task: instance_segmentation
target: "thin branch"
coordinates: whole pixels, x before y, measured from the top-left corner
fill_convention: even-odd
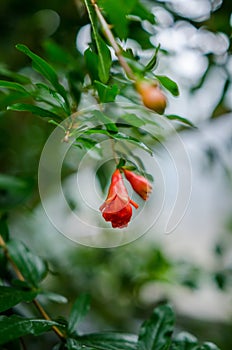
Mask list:
[[[11,258],[8,251],[6,243],[0,233],[0,247],[2,247],[5,255],[8,260],[10,263],[15,273],[20,281],[25,281],[24,277],[23,276],[18,268],[14,262]],[[40,313],[43,317],[45,319],[49,321],[53,321],[51,319],[42,306],[38,301],[39,300],[34,299],[33,302],[33,303],[36,307]],[[59,338],[64,339],[64,335],[63,334],[56,326],[52,326],[53,331],[57,334]]]
[[[96,0],[91,0],[91,2],[94,7],[96,14],[101,25],[103,30],[103,32],[106,37],[114,50],[116,55],[118,58],[120,64],[126,73],[128,77],[132,80],[136,80],[136,78],[133,72],[127,63],[124,57],[123,57],[121,49],[117,43],[114,37],[110,28],[110,26],[106,21],[102,14],[100,9],[96,2]]]
[[[116,167],[119,163],[118,159],[115,149],[115,140],[112,138],[110,138],[112,151],[115,163],[116,163]]]
[[[15,273],[20,281],[24,281],[24,277],[23,276],[14,262],[11,258],[8,252],[6,244],[4,240],[0,234],[0,247],[2,247],[5,255],[12,266],[15,272]]]

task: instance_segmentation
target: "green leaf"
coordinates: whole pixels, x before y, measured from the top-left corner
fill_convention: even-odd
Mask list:
[[[100,129],[89,129],[84,132],[84,133],[88,135],[95,134],[102,134],[107,135],[112,138],[116,140],[120,140],[127,141],[133,144],[147,152],[151,155],[153,154],[153,153],[152,149],[142,142],[135,138],[124,134],[120,132],[118,133],[110,133],[109,131]]]
[[[196,128],[197,128],[191,121],[187,119],[177,115],[172,115],[173,114],[169,115],[166,115],[164,116],[170,120],[176,120],[191,127]]]
[[[40,107],[33,105],[22,103],[19,103],[15,104],[11,105],[13,106],[8,106],[8,110],[20,111],[29,112],[37,116],[48,118],[52,118],[56,120],[58,119],[62,119],[60,116],[52,112]]]
[[[136,16],[140,18],[142,20],[146,20],[153,24],[156,24],[155,17],[151,12],[151,11],[147,9],[144,5],[139,2],[138,1],[132,10],[131,13]]]
[[[94,350],[98,348],[92,347],[88,347],[80,345],[76,339],[68,338],[67,341],[66,345],[68,350]]]
[[[13,80],[18,82],[22,84],[30,84],[31,82],[30,78],[21,74],[10,71],[8,68],[0,63],[0,75],[13,79]]]
[[[8,241],[9,239],[9,231],[7,221],[8,217],[7,214],[2,214],[0,217],[0,234],[4,240],[4,241]]]
[[[68,302],[68,299],[64,296],[56,293],[43,291],[44,292],[40,293],[38,298],[39,300],[41,296],[43,299],[43,297],[47,300],[61,304],[64,304]]]
[[[4,316],[0,316],[0,344],[4,344],[17,338],[30,334],[36,336],[51,330],[52,326],[61,326],[57,322],[38,319],[27,319],[15,315],[8,317]]]
[[[106,127],[106,129],[110,132],[117,132],[118,130],[117,126],[113,123],[111,119],[103,113],[100,111],[96,110],[92,112],[97,121],[103,123]]]
[[[124,334],[109,332],[107,333],[101,333],[91,334],[83,336],[77,337],[78,342],[88,347],[92,347],[101,350],[134,350],[136,349],[137,337],[133,335]]]
[[[101,166],[97,167],[96,171],[96,175],[100,185],[102,192],[104,193],[109,182],[109,179],[111,175],[111,172],[110,174],[108,163],[103,163]]]
[[[152,45],[150,40],[151,34],[144,30],[144,28],[141,21],[133,21],[133,23],[130,28],[129,37],[134,40],[138,42],[143,50],[154,49],[154,46]]]
[[[206,342],[204,343],[195,349],[198,350],[220,350],[219,347],[218,347],[214,344],[210,342]]]
[[[106,135],[111,136],[109,132],[107,130],[99,129],[88,129],[82,133],[89,135],[94,134],[92,135],[97,134],[102,134]]]
[[[117,168],[119,169],[123,167],[125,170],[126,166],[125,168],[126,160],[124,158],[120,158],[119,163],[118,161]]]
[[[18,290],[14,288],[10,287],[0,286],[0,312],[2,312],[9,309],[14,306],[23,301],[28,302],[32,301],[36,296],[38,292],[32,291],[26,291]]]
[[[68,330],[69,334],[71,334],[75,332],[78,325],[81,319],[86,315],[89,310],[90,304],[90,299],[89,295],[85,294],[81,294],[76,300],[73,306],[70,314],[68,326]]]
[[[27,95],[31,95],[30,94],[21,84],[15,82],[11,82],[2,80],[0,80],[0,88],[4,88],[17,91],[18,92],[20,92]]]
[[[34,53],[26,46],[22,44],[17,44],[16,47],[17,49],[25,54],[29,57],[30,57],[33,63],[35,70],[36,70],[41,74],[52,84],[55,89],[64,99],[68,108],[69,108],[69,104],[67,96],[67,94],[64,88],[59,82],[58,76],[57,75],[54,69],[44,60],[40,57]]]
[[[142,324],[139,335],[138,344],[138,350],[161,350],[168,349],[171,342],[171,336],[173,331],[174,321],[174,316],[173,311],[169,305],[163,305],[156,308],[153,312],[152,316]]]
[[[94,85],[96,88],[99,96],[100,102],[105,103],[110,102],[114,102],[117,95],[119,91],[118,86],[115,84],[111,86],[106,85],[98,81],[94,81]]]
[[[75,52],[75,56],[71,54],[69,50],[59,45],[50,38],[44,42],[42,42],[42,45],[45,50],[46,56],[50,58],[49,59],[50,61],[59,64],[63,67],[71,66],[78,67],[77,52]]]
[[[69,338],[68,337],[66,344],[67,349],[70,350],[81,350],[82,348],[82,347],[75,339]]]
[[[9,175],[4,174],[0,174],[0,188],[3,189],[8,189],[21,190],[26,189],[28,185],[26,181],[17,177]]]
[[[84,0],[88,13],[93,31],[94,37],[95,40],[98,53],[98,69],[99,77],[102,82],[103,83],[107,83],[107,82],[109,78],[109,73],[111,65],[111,56],[110,51],[103,39],[100,36],[98,32],[98,23],[96,20],[96,15],[94,11],[93,6],[90,0]]]
[[[127,16],[132,10],[135,6],[137,2],[136,0],[126,0],[128,1],[120,0],[100,0],[99,3],[100,7],[102,7],[106,13],[108,17],[111,24],[112,24],[115,31],[121,40],[122,39],[126,38],[128,35],[128,21]]]
[[[31,180],[30,181],[13,176],[4,174],[0,174],[0,189],[2,193],[2,195],[0,195],[0,209],[6,210],[16,205],[17,205],[27,198],[30,193],[31,193],[33,186],[33,184]]]
[[[95,145],[96,147],[97,141],[93,140],[92,138],[82,137],[78,137],[76,140],[77,143],[75,144],[73,144],[81,148],[86,148],[84,149],[89,150],[92,149]]]
[[[154,76],[160,81],[161,85],[162,85],[169,91],[170,91],[173,96],[177,96],[179,95],[179,91],[178,86],[173,80],[166,76],[156,75]]]
[[[197,346],[198,342],[196,338],[192,335],[186,332],[181,332],[174,338],[171,345],[170,350],[197,350]]]
[[[21,101],[23,94],[21,92],[13,91],[11,93],[3,94],[5,93],[0,94],[0,110],[2,111],[7,109],[7,107],[17,102],[17,101]]]
[[[89,74],[92,81],[94,81],[99,79],[98,66],[98,55],[89,48],[85,50],[84,55],[85,60],[88,71]]]
[[[136,115],[132,113],[128,114],[122,115],[119,117],[127,122],[126,123],[135,127],[138,128],[146,124],[146,122]]]
[[[52,99],[53,99],[61,106],[67,117],[70,115],[70,109],[68,108],[67,107],[65,102],[62,96],[45,84],[41,83],[38,83],[34,85],[37,87],[38,91],[35,97],[39,102],[39,100],[51,103]]]
[[[124,134],[122,133],[116,133],[118,134],[113,134],[110,136],[117,140],[122,140],[127,141],[133,144],[147,152],[151,155],[153,154],[153,153],[152,149],[142,142],[135,138]]]
[[[156,47],[154,55],[152,57],[145,67],[145,71],[152,71],[150,70],[154,69],[155,66],[157,62],[157,57],[160,49],[160,45],[159,43],[157,47]]]
[[[39,282],[44,279],[48,271],[48,267],[45,261],[40,258],[32,253],[21,241],[11,240],[7,243],[7,247],[9,255],[14,262],[25,279],[30,285],[34,287],[38,287]]]
[[[98,51],[98,56],[99,60],[98,67],[98,71],[100,80],[104,83],[107,83],[109,76],[111,64],[111,56],[110,51],[103,39],[97,34],[96,35],[96,39]]]

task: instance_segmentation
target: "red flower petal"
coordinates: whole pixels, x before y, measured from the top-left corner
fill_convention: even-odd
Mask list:
[[[107,198],[103,204],[101,205],[100,210],[102,211],[102,215],[105,220],[111,222],[113,228],[120,228],[127,227],[132,215],[132,210],[131,203],[135,208],[139,208],[138,207],[137,203],[130,199],[122,178],[120,171],[116,169],[112,176],[111,183],[108,194]]]
[[[140,175],[138,175],[131,171],[124,169],[123,170],[125,175],[127,179],[130,183],[135,192],[139,195],[145,200],[147,200],[150,193],[151,193],[152,189],[152,187],[148,180],[144,177]]]

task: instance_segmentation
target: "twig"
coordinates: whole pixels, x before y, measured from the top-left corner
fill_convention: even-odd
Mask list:
[[[7,246],[3,238],[0,233],[0,247],[2,247],[5,255],[8,260],[12,266],[12,267],[15,272],[15,273],[20,281],[25,281],[24,277],[23,276],[18,268],[14,262],[11,258],[8,251]],[[36,307],[40,313],[43,317],[45,319],[49,321],[53,321],[51,319],[42,306],[38,301],[39,300],[34,299],[33,302],[33,303]],[[64,335],[63,334],[56,326],[52,326],[53,331],[57,334],[59,338],[64,339]]]
[[[119,163],[115,149],[115,140],[112,138],[110,138],[112,151],[115,163],[116,163],[116,167]]]
[[[115,52],[115,53],[118,58],[120,64],[126,73],[128,77],[132,80],[136,80],[136,78],[133,72],[127,63],[122,54],[121,48],[120,48],[115,39],[110,29],[110,25],[108,24],[103,16],[99,7],[96,2],[96,0],[91,0],[91,2],[94,7],[95,11],[103,30],[103,32],[106,37],[110,43]]]
[[[15,272],[15,273],[20,281],[24,281],[24,277],[23,276],[16,265],[15,264],[13,260],[11,258],[8,252],[6,244],[4,240],[0,234],[0,247],[2,247],[5,255],[6,256],[8,260],[11,264]]]

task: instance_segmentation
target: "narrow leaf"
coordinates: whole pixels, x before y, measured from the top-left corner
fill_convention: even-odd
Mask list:
[[[97,110],[93,111],[93,114],[97,120],[98,121],[101,123],[103,123],[106,127],[108,131],[117,132],[118,130],[117,126],[113,123],[111,119],[103,113],[100,111]]]
[[[98,51],[99,62],[98,67],[99,77],[102,82],[106,84],[109,79],[109,75],[111,64],[111,56],[110,51],[108,47],[102,38],[96,32],[96,39]]]
[[[89,310],[90,303],[90,299],[89,295],[85,294],[83,294],[77,298],[72,308],[69,320],[68,326],[68,330],[70,334],[74,333],[81,319],[86,315]]]
[[[27,180],[19,178],[18,177],[4,174],[0,174],[0,190],[4,190],[4,196],[0,196],[0,208],[4,211],[8,210],[7,209],[19,204],[20,203],[24,200],[30,195],[33,188],[33,183],[32,181],[27,179]]]
[[[128,136],[122,133],[118,133],[116,134],[112,134],[111,136],[115,139],[120,140],[124,140],[134,144],[140,148],[144,150],[150,154],[151,156],[153,153],[152,149],[142,142],[135,138],[130,136]]]
[[[166,76],[156,75],[155,76],[166,89],[171,92],[173,96],[177,96],[179,95],[179,91],[178,86],[173,80]]]
[[[79,147],[86,148],[84,149],[88,150],[92,149],[95,145],[96,147],[97,141],[96,141],[91,138],[83,137],[79,137],[76,139],[77,143],[73,145],[77,145]]]
[[[85,50],[84,55],[85,60],[88,71],[89,74],[92,81],[99,80],[98,66],[99,58],[98,60],[98,55],[89,48]]]
[[[95,80],[94,85],[96,88],[99,96],[100,102],[105,103],[110,102],[114,102],[117,95],[119,91],[118,86],[115,84],[111,86],[106,85],[98,81],[96,81]]]
[[[43,101],[43,95],[49,99],[50,96],[50,100],[54,99],[62,108],[66,114],[66,117],[70,115],[70,109],[68,108],[67,107],[65,102],[62,96],[45,84],[43,83],[37,83],[36,86],[38,89],[37,99],[39,100],[41,96],[41,100]],[[46,99],[45,102],[47,102]],[[50,102],[49,100],[48,102]]]
[[[27,46],[20,44],[16,45],[17,49],[25,54],[29,57],[30,57],[34,65],[34,68],[48,80],[53,86],[56,90],[64,99],[67,105],[67,107],[69,107],[69,103],[67,98],[67,94],[64,88],[59,82],[58,76],[57,75],[54,69],[43,59],[31,51]]]
[[[195,349],[198,350],[220,350],[216,345],[210,342],[206,342],[204,343]]]
[[[110,136],[110,134],[107,130],[97,129],[88,129],[82,133],[85,134],[89,135],[93,134],[102,134]]]
[[[4,174],[0,174],[0,189],[4,189],[6,190],[11,189],[16,191],[20,191],[28,188],[28,184],[24,179],[18,178],[19,177]]]
[[[145,71],[150,71],[155,68],[157,61],[157,57],[160,49],[160,45],[159,43],[157,47],[156,47],[154,55],[152,57],[148,63],[145,67]]]
[[[168,349],[169,345],[171,342],[171,336],[173,331],[174,321],[174,315],[172,310],[169,305],[164,305],[156,308],[153,312],[152,316],[142,324],[139,335],[138,344],[138,350],[161,350]]]
[[[14,306],[23,301],[28,302],[32,301],[36,296],[38,292],[32,291],[26,291],[18,290],[15,288],[10,287],[0,286],[0,312],[2,312],[9,309]]]
[[[116,140],[122,140],[127,141],[133,144],[147,152],[151,155],[153,154],[153,153],[152,149],[142,142],[135,138],[124,134],[120,132],[118,133],[110,133],[109,131],[100,129],[89,129],[84,132],[84,133],[89,135],[94,134],[103,134],[115,139]]]
[[[70,350],[81,350],[82,348],[82,347],[77,341],[77,340],[70,338],[68,338],[66,344],[67,349]]]
[[[109,48],[107,46],[103,40],[100,36],[98,32],[98,24],[96,20],[96,15],[92,4],[90,0],[84,0],[88,13],[93,31],[94,37],[96,43],[98,54],[98,69],[99,77],[102,82],[102,83],[106,83],[108,81],[109,77],[109,73],[111,65],[111,57]]]
[[[45,277],[48,271],[48,267],[46,263],[39,257],[30,252],[30,251],[22,242],[14,240],[10,240],[7,244],[9,255],[16,265],[22,274],[25,279],[30,285],[34,287],[38,287],[39,282]]]
[[[21,74],[14,72],[11,71],[5,66],[0,63],[0,75],[10,78],[13,80],[18,82],[22,84],[30,84],[31,82],[30,78]]]
[[[67,341],[66,345],[68,350],[97,350],[97,348],[93,347],[89,347],[83,346],[80,344],[79,343],[76,339],[70,338],[68,338]]]
[[[18,92],[25,93],[23,94],[30,95],[30,93],[20,84],[15,82],[11,82],[2,80],[0,80],[0,88],[4,88],[17,91]]]
[[[128,28],[129,22],[127,17],[135,6],[137,1],[135,0],[126,0],[128,1],[120,0],[100,0],[99,5],[103,8],[106,13],[110,23],[113,25],[113,28],[120,39],[125,39],[128,35]]]
[[[181,332],[174,338],[171,345],[170,350],[197,350],[197,345],[198,343],[197,338],[190,334],[186,332]]]
[[[176,115],[172,115],[173,114],[169,115],[166,115],[164,116],[170,120],[176,120],[191,127],[196,128],[197,128],[191,121],[183,117]]]
[[[36,336],[51,330],[52,326],[61,326],[56,322],[51,321],[36,319],[28,319],[20,317],[14,315],[9,317],[0,316],[0,344],[4,344],[17,338],[30,334]]]
[[[144,120],[143,120],[139,117],[136,115],[132,113],[131,114],[127,114],[123,115],[120,116],[121,119],[125,120],[126,123],[135,127],[140,127],[146,124]]]
[[[45,300],[51,300],[49,301],[55,302],[60,304],[64,304],[68,302],[68,299],[64,296],[56,293],[50,292],[43,292],[39,295],[38,299],[40,299],[40,297],[47,299]]]
[[[17,103],[7,107],[8,110],[20,111],[29,112],[37,116],[48,118],[59,119],[61,119],[62,118],[58,115],[50,111],[40,107],[33,105],[22,103]]]
[[[92,347],[101,350],[134,350],[136,349],[137,337],[133,335],[114,333],[109,332],[107,333],[103,333],[91,334],[79,337],[77,337],[78,342],[88,347]]]
[[[156,24],[155,17],[151,11],[145,7],[142,3],[139,2],[138,1],[132,10],[131,13],[136,16],[140,18],[142,20],[146,20],[153,24]]]

